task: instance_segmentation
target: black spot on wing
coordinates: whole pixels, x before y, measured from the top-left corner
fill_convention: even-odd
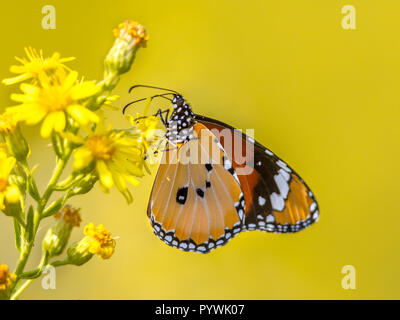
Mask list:
[[[177,191],[176,200],[178,203],[184,205],[186,201],[188,192],[188,187],[182,187]]]
[[[196,190],[197,195],[202,198],[204,197],[204,191],[202,189],[198,188]]]

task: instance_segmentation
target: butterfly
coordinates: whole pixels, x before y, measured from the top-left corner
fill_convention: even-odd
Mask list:
[[[186,251],[206,253],[224,245],[241,232],[255,230],[278,233],[293,233],[305,229],[319,219],[319,210],[317,202],[311,190],[297,173],[279,157],[249,136],[227,124],[195,113],[182,95],[175,91],[151,86],[136,85],[130,88],[143,87],[161,89],[169,92],[152,96],[165,98],[170,101],[173,113],[169,116],[170,108],[163,111],[159,109],[156,115],[159,115],[166,129],[165,137],[167,141],[149,199],[147,213],[154,232],[160,239],[170,246]],[[140,99],[125,105],[124,112],[130,104],[146,99]]]

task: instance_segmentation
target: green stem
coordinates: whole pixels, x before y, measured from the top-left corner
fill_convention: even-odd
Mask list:
[[[71,175],[66,179],[60,183],[55,186],[54,189],[56,191],[64,191],[69,189],[70,188],[77,182],[83,178],[84,178],[84,175],[82,174],[76,175],[78,176]]]
[[[19,278],[22,279],[35,279],[39,277],[42,273],[43,272],[43,268],[48,264],[49,256],[47,252],[43,252],[43,254],[40,262],[37,268],[34,270],[27,272],[22,273]]]
[[[67,259],[63,260],[58,260],[51,263],[51,264],[53,267],[57,267],[66,265],[70,264],[70,261]]]
[[[18,284],[20,280],[20,276],[23,272],[32,249],[36,235],[42,216],[43,211],[48,201],[54,190],[54,188],[58,181],[68,161],[70,154],[69,152],[63,159],[58,158],[53,174],[43,195],[38,202],[38,207],[34,214],[33,231],[33,235],[32,240],[25,243],[22,249],[15,271],[17,277],[16,281],[12,284],[11,289],[11,295],[13,298],[16,294],[18,297],[20,293],[29,285],[32,280],[32,278],[26,282],[14,293],[14,289]],[[27,170],[30,173],[29,167],[26,165]]]
[[[25,281],[16,291],[11,294],[10,300],[17,300],[20,295],[34,280],[35,279],[30,279],[26,281]]]
[[[18,275],[22,273],[24,268],[25,268],[26,263],[33,245],[33,242],[25,243],[21,251],[20,257],[17,263],[17,265],[14,273],[18,276]],[[15,286],[17,282],[19,280],[17,279],[14,284]]]
[[[20,279],[28,279],[11,294],[10,300],[17,300],[23,291],[37,278],[42,274],[43,270],[43,269],[47,264],[49,258],[47,254],[43,254],[41,262],[38,268],[29,272],[26,272],[27,276],[26,278],[21,277],[25,274],[21,275]],[[51,263],[50,265],[56,268],[62,266],[69,264],[69,263],[68,259],[64,260],[58,260]],[[32,273],[32,277],[27,277]]]
[[[49,182],[47,187],[42,197],[38,207],[38,212],[41,214],[49,199],[52,194],[55,190],[55,187],[67,163],[70,156],[70,153],[66,155],[64,159],[60,159],[60,158],[57,159],[57,163],[52,177]]]

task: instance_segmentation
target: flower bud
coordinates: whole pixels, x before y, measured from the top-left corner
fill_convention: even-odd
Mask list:
[[[87,237],[84,237],[83,239],[79,241],[74,243],[67,251],[68,259],[69,263],[78,266],[82,265],[89,261],[93,256],[93,254],[89,251],[90,247],[90,241],[88,241]]]
[[[9,112],[5,112],[0,115],[0,134],[4,137],[9,154],[13,156],[18,160],[22,162],[26,161],[30,153],[30,149],[27,142],[23,136],[14,114]]]
[[[89,192],[93,187],[98,180],[98,179],[97,175],[93,174],[89,174],[84,177],[84,178],[80,180],[75,184],[73,186],[70,192],[74,195],[83,194],[85,194]]]
[[[19,190],[17,186],[15,185],[9,185],[6,190],[5,193],[4,209],[3,210],[5,214],[4,215],[17,217],[21,214],[22,210],[20,202],[21,195]]]
[[[116,38],[113,46],[110,50],[106,57],[105,62],[106,73],[105,77],[106,79],[111,75],[118,75],[127,72],[131,67],[137,51],[141,46],[145,47],[148,36],[143,25],[133,21],[126,21],[123,23],[119,24],[118,28],[113,31]]]
[[[60,211],[53,215],[58,220],[47,232],[43,241],[43,248],[49,255],[51,257],[59,255],[63,252],[67,244],[71,234],[73,227],[79,227],[81,220],[79,209],[73,209],[71,206],[67,205]]]

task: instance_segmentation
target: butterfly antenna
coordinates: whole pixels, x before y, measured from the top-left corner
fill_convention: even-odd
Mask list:
[[[160,87],[153,86],[147,85],[136,85],[132,86],[129,90],[129,94],[130,93],[136,88],[143,87],[141,88],[146,88],[162,90],[171,92],[177,94],[181,95],[181,94],[174,90],[169,89]]]
[[[171,103],[172,101],[172,99],[166,97],[166,95],[173,95],[176,93],[168,92],[170,93],[161,94],[152,96],[151,99],[152,101],[154,98],[161,97],[170,101]],[[131,102],[124,106],[122,113],[125,114],[126,109],[131,105],[138,102],[146,100],[148,98],[143,98]]]

